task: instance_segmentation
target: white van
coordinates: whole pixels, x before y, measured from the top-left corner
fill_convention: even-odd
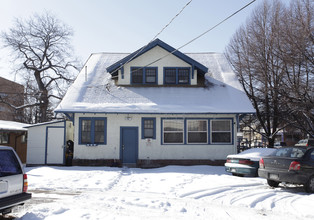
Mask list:
[[[22,163],[13,148],[4,146],[0,146],[0,213],[3,215],[7,214],[11,212],[13,207],[20,205],[23,205],[25,201],[31,199],[31,194],[27,192],[28,185],[27,178],[27,174],[25,174]]]

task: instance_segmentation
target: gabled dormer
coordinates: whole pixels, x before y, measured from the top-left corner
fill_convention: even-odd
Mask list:
[[[199,85],[202,80],[204,75],[209,70],[205,66],[160,40],[157,39],[108,67],[107,70],[117,82],[118,85],[133,86],[178,86],[182,85],[186,86],[189,85],[194,86]]]

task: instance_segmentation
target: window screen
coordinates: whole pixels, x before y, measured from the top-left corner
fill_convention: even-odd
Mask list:
[[[188,120],[187,125],[188,123],[188,143],[207,143],[207,120]]]
[[[94,143],[104,143],[104,136],[105,128],[105,124],[104,120],[95,120],[95,130]]]
[[[164,120],[163,123],[163,137],[164,143],[183,143],[184,129],[184,121],[179,119],[172,119],[170,120]]]
[[[188,84],[189,82],[189,69],[187,68],[183,68],[185,69],[178,69],[178,84]]]
[[[176,84],[176,69],[174,68],[166,68],[165,71],[165,84]]]
[[[211,142],[214,143],[231,143],[231,136],[232,138],[231,131],[231,120],[212,120],[211,123]]]
[[[90,143],[91,141],[91,120],[82,120],[81,125],[81,143]]]
[[[145,82],[148,83],[156,83],[157,73],[156,68],[146,68],[145,71]]]
[[[132,79],[132,83],[136,84],[139,83],[143,83],[143,69],[141,68],[133,68],[131,69]]]

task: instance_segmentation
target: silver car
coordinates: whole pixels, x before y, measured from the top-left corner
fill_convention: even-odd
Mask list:
[[[20,205],[23,205],[25,201],[31,199],[31,194],[27,192],[28,185],[27,178],[27,174],[25,174],[22,163],[13,148],[4,146],[0,146],[0,212],[2,215],[7,214],[11,212],[13,207]]]

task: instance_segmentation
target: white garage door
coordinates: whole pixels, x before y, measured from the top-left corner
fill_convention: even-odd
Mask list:
[[[47,138],[47,164],[63,164],[64,160],[64,128],[52,127],[48,127]]]

